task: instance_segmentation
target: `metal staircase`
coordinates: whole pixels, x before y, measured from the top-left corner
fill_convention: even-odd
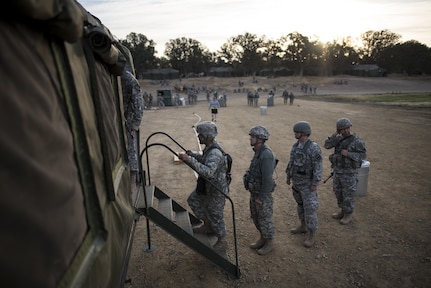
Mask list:
[[[235,215],[233,202],[228,195],[221,192],[231,204],[232,210],[233,232],[235,260],[232,263],[226,253],[219,253],[213,250],[212,246],[215,241],[215,236],[210,235],[193,233],[193,226],[201,223],[201,221],[176,202],[168,195],[155,186],[151,184],[150,169],[148,151],[149,148],[155,146],[161,146],[178,156],[176,152],[166,145],[161,143],[156,143],[148,144],[149,139],[156,134],[162,134],[168,137],[185,151],[183,147],[171,137],[163,132],[156,132],[149,136],[144,149],[140,155],[141,159],[140,163],[142,166],[142,157],[145,152],[147,156],[147,170],[148,174],[144,173],[142,167],[140,167],[140,174],[141,184],[134,200],[136,213],[145,216],[147,220],[147,232],[149,248],[151,251],[151,242],[149,220],[156,224],[178,240],[199,254],[207,259],[232,276],[236,278],[240,278],[240,271],[238,263],[237,242],[236,236]]]

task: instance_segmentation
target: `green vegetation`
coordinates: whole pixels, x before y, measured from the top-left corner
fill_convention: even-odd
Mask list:
[[[350,37],[343,38],[325,43],[305,36],[298,32],[293,32],[274,40],[248,32],[231,37],[215,52],[211,52],[200,42],[194,39],[183,37],[169,40],[165,45],[164,57],[156,58],[155,42],[144,35],[133,32],[126,36],[125,40],[118,41],[130,50],[134,60],[137,75],[142,75],[149,70],[156,68],[173,68],[184,76],[202,73],[208,75],[211,69],[215,67],[231,68],[231,75],[240,77],[252,75],[261,76],[286,76],[290,75],[305,76],[341,75],[350,74],[356,75],[373,73],[381,76],[393,73],[401,73],[409,75],[431,75],[431,48],[414,40],[400,42],[401,36],[386,29],[378,31],[371,30],[361,34],[361,46],[355,45]],[[358,64],[377,65],[379,69],[363,71],[354,69]]]
[[[326,95],[300,96],[301,99],[308,100],[328,101],[341,102],[351,102],[364,103],[385,104],[405,106],[413,106],[431,107],[431,93],[404,93],[394,94],[378,94],[356,95]]]

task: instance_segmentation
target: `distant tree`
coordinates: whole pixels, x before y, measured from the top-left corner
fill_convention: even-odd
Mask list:
[[[211,58],[211,54],[207,48],[202,45],[199,41],[193,39],[182,37],[183,38],[172,39],[165,44],[165,51],[164,53],[167,57],[172,67],[179,70],[181,74],[194,73],[207,72]]]
[[[220,48],[214,55],[212,64],[216,67],[222,67],[226,66],[231,67],[235,70],[234,74],[240,75],[244,74],[242,72],[240,73],[237,72],[241,70],[241,60],[242,54],[238,51],[234,49],[232,49],[232,43],[230,42],[225,42]]]
[[[166,59],[168,58],[161,56],[163,57],[157,57],[155,61],[155,67],[158,68],[172,68],[171,63],[170,65],[169,59]]]
[[[397,44],[389,48],[385,49],[380,53],[379,62],[382,67],[386,68],[392,73],[404,73],[408,75],[421,74],[431,74],[431,48],[414,40],[411,40],[406,42]]]
[[[145,35],[133,32],[128,34],[124,40],[119,40],[120,43],[125,46],[129,49],[133,57],[135,69],[138,76],[143,74],[146,70],[151,69],[155,67],[155,58],[156,60],[155,53],[156,53],[155,48],[156,42],[155,44],[153,40],[149,40]]]
[[[262,56],[261,54],[264,47],[264,37],[259,38],[254,34],[248,33],[243,34],[245,35],[239,35],[229,38],[227,43],[223,44],[221,48],[218,52],[218,57],[227,63],[232,65],[235,69],[241,70],[243,75],[255,75],[262,67]]]
[[[279,40],[279,44],[281,48],[282,54],[282,59],[291,67],[292,67],[296,74],[302,76],[304,71],[304,67],[310,53],[310,42],[308,38],[297,32],[293,32],[281,37]]]
[[[261,55],[265,68],[269,69],[273,69],[282,66],[282,60],[280,56],[281,52],[281,49],[279,44],[278,41],[270,40],[267,41],[263,43],[264,48],[261,49],[262,51]]]
[[[350,37],[345,37],[326,44],[324,60],[326,64],[326,70],[327,75],[334,75],[341,74],[347,71],[352,67],[350,66],[359,62],[359,56],[357,50],[353,47],[352,42]]]
[[[365,64],[381,64],[378,61],[380,54],[383,50],[391,47],[398,43],[402,35],[396,34],[386,29],[379,31],[368,31],[362,34],[361,35],[363,45],[362,54],[362,62]]]
[[[165,44],[165,57],[156,58],[155,43],[144,35],[132,32],[120,43],[128,47],[132,54],[138,75],[149,69],[156,68],[167,68],[171,67],[180,70],[181,74],[207,72],[210,66],[230,66],[234,68],[236,75],[256,75],[264,68],[272,69],[283,66],[293,70],[296,75],[330,75],[344,73],[354,64],[376,64],[393,72],[404,72],[408,74],[423,73],[430,73],[429,47],[414,40],[403,43],[399,42],[401,36],[388,30],[380,31],[368,31],[361,34],[362,48],[353,47],[351,37],[334,40],[325,44],[311,39],[297,32],[290,33],[276,40],[266,40],[264,36],[259,37],[255,34],[247,33],[231,37],[215,52],[210,52],[206,47],[196,40],[183,37],[172,40]]]
[[[242,55],[242,49],[237,49],[236,45],[232,42],[232,38],[231,37],[228,41],[221,46],[219,51],[216,52],[218,62],[222,62],[226,64],[233,65],[241,63]]]
[[[315,76],[324,74],[323,56],[324,54],[324,46],[321,42],[317,40],[312,40],[314,41],[309,41],[308,55],[305,67],[305,69],[304,73],[307,75],[315,75]]]

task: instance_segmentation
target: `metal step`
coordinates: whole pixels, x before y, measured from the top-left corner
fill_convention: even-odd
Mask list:
[[[145,209],[147,206],[148,204],[148,207],[153,207],[154,201],[154,195],[155,187],[153,186],[146,186],[144,187],[140,186],[138,192],[135,209],[139,210],[140,209]],[[145,195],[147,199],[145,203],[145,200],[144,195]],[[145,192],[144,190],[145,188]]]
[[[146,195],[148,207],[145,206],[144,196],[138,198],[136,210],[139,214],[143,215],[148,219],[152,221],[171,235],[196,252],[209,260],[228,273],[237,278],[240,276],[239,268],[230,261],[226,253],[217,253],[212,247],[218,239],[213,235],[193,233],[192,225],[198,224],[202,222],[177,203],[155,186],[146,186],[143,190],[141,187],[141,193]],[[154,206],[156,200],[158,203],[157,208]]]
[[[192,226],[190,220],[189,213],[186,211],[181,211],[174,213],[176,214],[175,219],[176,224],[188,233],[192,235],[193,235],[193,231]]]
[[[174,217],[173,215],[172,200],[169,198],[161,198],[163,199],[158,199],[158,210],[159,212],[170,220],[172,221]]]

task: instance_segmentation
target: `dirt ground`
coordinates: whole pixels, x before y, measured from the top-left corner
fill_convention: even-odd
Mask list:
[[[183,83],[217,88],[228,95],[227,107],[221,107],[217,121],[219,132],[217,139],[228,153],[233,156],[233,178],[230,195],[235,205],[235,210],[241,279],[232,279],[217,267],[150,222],[152,252],[148,252],[147,229],[145,217],[138,222],[128,273],[128,287],[430,287],[431,279],[431,129],[431,108],[399,107],[394,106],[313,101],[301,99],[299,84],[303,82],[315,85],[317,94],[357,94],[415,92],[431,92],[431,80],[427,79],[342,77],[348,84],[333,84],[338,78],[256,78],[258,83],[253,83],[251,78],[220,79],[214,78],[184,79]],[[321,146],[324,160],[324,179],[330,174],[329,151],[323,148],[324,141],[335,129],[336,119],[347,116],[353,123],[352,131],[365,141],[370,166],[366,196],[357,197],[353,223],[345,227],[332,219],[331,214],[338,211],[330,180],[318,188],[319,200],[317,241],[314,247],[309,249],[303,247],[304,235],[292,235],[289,230],[298,224],[296,205],[290,189],[285,183],[285,170],[291,148],[295,141],[292,129],[295,122],[306,119],[312,126],[311,138]],[[277,185],[274,194],[275,251],[266,256],[260,256],[248,246],[259,236],[249,216],[249,194],[242,186],[242,176],[249,165],[253,152],[249,144],[248,129],[257,124],[266,126],[271,134],[268,143],[280,161],[275,176]],[[199,150],[192,126],[199,120],[212,120],[204,94],[200,92],[198,104],[178,107],[169,107],[159,110],[145,110],[141,129],[141,149],[150,134],[160,131],[167,133],[188,149]],[[189,210],[186,199],[194,187],[196,178],[192,170],[184,164],[175,164],[173,156],[167,149],[156,146],[149,149],[151,182]],[[248,107],[245,93],[232,93],[238,86],[238,80],[243,81],[246,89],[276,89],[275,103],[262,115],[260,107]],[[232,209],[228,203],[225,210],[229,241],[228,255],[233,259]],[[284,88],[298,96],[292,105],[284,105],[281,95]],[[163,86],[149,81],[141,81],[142,89],[154,93]],[[166,137],[160,135],[152,138],[150,143],[159,142],[181,151]],[[267,92],[261,92],[260,105],[266,105]]]

